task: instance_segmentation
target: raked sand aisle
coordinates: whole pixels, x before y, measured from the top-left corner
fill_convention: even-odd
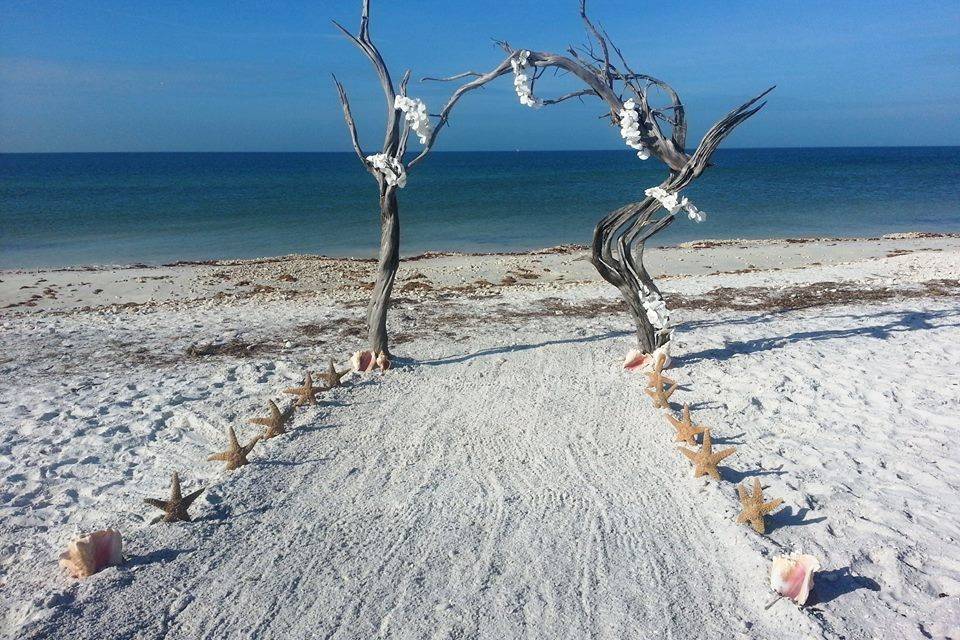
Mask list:
[[[670,443],[669,430],[634,379],[616,369],[622,338],[522,332],[521,344],[530,345],[505,358],[496,336],[422,354],[433,361],[339,393],[341,405],[299,415],[298,430],[257,453],[255,461],[213,489],[215,511],[193,526],[158,526],[137,532],[134,543],[146,557],[142,565],[84,584],[74,601],[59,603],[49,625],[39,625],[27,635],[38,637],[232,637],[262,633],[277,637],[369,638],[380,634],[401,637],[716,637],[721,633],[774,635],[778,618],[763,614],[766,563],[746,541],[748,536],[708,504]],[[218,406],[196,403],[197,421],[218,423]],[[779,612],[811,631],[817,627],[788,605]],[[184,472],[216,466],[196,457],[179,465]],[[267,371],[263,393],[281,385]],[[196,395],[209,395],[201,376]]]
[[[764,286],[788,293],[818,281],[870,289],[896,284],[904,295],[879,303],[840,304],[790,312],[681,309],[676,403],[690,402],[697,418],[715,429],[717,443],[736,446],[721,483],[693,479],[689,463],[675,451],[670,426],[642,391],[640,380],[618,368],[628,340],[625,316],[594,310],[603,285],[581,284],[558,291],[511,290],[490,298],[398,303],[397,331],[425,336],[404,341],[397,351],[418,356],[382,378],[375,376],[330,393],[318,409],[298,410],[292,434],[258,445],[248,466],[228,475],[204,457],[222,448],[224,426],[238,425],[243,441],[257,431],[242,420],[265,412],[265,402],[350,340],[343,330],[357,312],[323,298],[280,302],[238,302],[129,312],[23,315],[4,319],[4,377],[0,385],[2,509],[4,633],[21,638],[421,637],[510,638],[803,638],[948,637],[960,613],[957,415],[960,409],[960,310],[955,293],[960,262],[954,252],[937,251],[810,268],[671,280],[668,290],[691,299],[712,291],[745,304]],[[77,584],[55,566],[55,555],[76,532],[111,525],[124,531],[129,562]],[[798,548],[819,556],[823,565],[811,606],[802,610],[784,601],[767,610],[769,556]],[[195,524],[148,526],[144,496],[164,497],[173,470],[181,471],[187,491],[203,482],[210,488],[194,506]],[[735,483],[755,476],[789,507],[770,519],[767,538],[736,522]],[[276,346],[261,355],[183,357],[189,343],[213,338]]]

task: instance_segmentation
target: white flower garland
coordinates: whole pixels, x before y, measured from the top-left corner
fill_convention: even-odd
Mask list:
[[[668,331],[669,323],[669,311],[663,299],[655,292],[647,289],[641,284],[640,298],[648,319],[653,326],[660,332]]]
[[[407,178],[406,172],[402,163],[388,155],[384,153],[366,156],[367,162],[384,177],[384,179],[389,186],[405,187]]]
[[[640,286],[640,300],[649,321],[657,330],[661,334],[670,334],[669,323],[669,311],[664,301],[660,295],[644,286],[641,281]],[[706,214],[698,209],[689,199],[667,191],[660,186],[645,189],[645,195],[655,198],[670,214],[676,214],[682,209],[687,211],[690,218],[700,223],[706,218]]]
[[[638,158],[645,160],[650,157],[650,152],[643,144],[641,140],[641,135],[639,127],[640,115],[635,102],[632,98],[623,103],[623,107],[619,112],[620,124],[621,128],[620,132],[627,145],[636,150]]]
[[[670,193],[658,186],[650,188],[645,190],[645,195],[656,198],[664,208],[668,210],[670,214],[676,214],[682,209],[687,211],[689,218],[699,223],[706,219],[706,213],[700,210],[686,197],[681,197],[676,193]]]
[[[426,106],[424,102],[417,98],[412,98],[402,95],[395,96],[395,108],[404,113],[406,122],[417,136],[421,144],[426,144],[432,130],[432,128]]]
[[[515,58],[511,59],[511,64],[515,76],[514,81],[515,90],[521,104],[534,108],[538,108],[543,105],[543,101],[534,96],[532,90],[532,74],[526,73],[527,69],[527,61],[530,54],[529,50],[521,50]]]

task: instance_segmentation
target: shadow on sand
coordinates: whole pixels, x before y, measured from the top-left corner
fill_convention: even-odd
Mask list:
[[[897,312],[884,311],[870,314],[844,314],[820,317],[842,320],[876,320],[880,322],[867,326],[815,331],[804,331],[783,335],[730,343],[721,348],[713,348],[678,356],[675,360],[674,368],[706,360],[724,360],[740,355],[778,349],[794,343],[838,339],[857,336],[867,336],[882,340],[893,334],[901,332],[927,330],[951,326],[960,326],[960,323],[942,324],[931,324],[935,320],[960,316],[960,309],[946,309],[937,311]],[[499,346],[470,353],[429,360],[396,359],[398,365],[423,365],[432,366],[461,363],[476,358],[528,350],[555,345],[591,343],[631,335],[631,331],[611,331],[589,336],[530,343]],[[678,329],[687,330],[701,327],[743,325],[759,325],[771,322],[790,311],[754,315],[742,318],[692,321],[678,324]]]
[[[807,518],[809,512],[809,508],[802,508],[795,510],[790,506],[786,506],[768,516],[768,530],[772,532],[784,527],[795,526],[800,526],[819,523],[825,521],[827,517]]]
[[[793,343],[839,339],[858,336],[866,336],[883,340],[895,333],[933,329],[950,326],[960,326],[960,323],[931,325],[931,320],[960,316],[960,310],[947,310],[923,312],[882,312],[874,314],[832,316],[838,319],[883,319],[887,321],[868,326],[814,331],[802,331],[782,336],[766,337],[738,342],[732,342],[721,348],[713,348],[682,355],[676,358],[676,366],[682,366],[706,360],[722,361],[738,355],[749,354],[782,348]],[[760,316],[752,316],[748,318],[736,319],[729,323],[718,321],[693,322],[682,325],[688,328],[718,324],[761,324],[771,319]]]
[[[821,605],[826,604],[844,595],[863,589],[876,592],[881,590],[879,583],[868,577],[853,575],[848,567],[844,568],[828,571],[820,571],[815,574],[815,582],[808,605]]]

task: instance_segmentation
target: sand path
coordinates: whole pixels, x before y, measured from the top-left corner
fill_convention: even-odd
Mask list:
[[[18,638],[427,637],[686,638],[949,637],[960,612],[960,575],[956,421],[960,405],[960,314],[955,297],[910,297],[874,305],[840,305],[789,312],[678,311],[679,402],[689,402],[722,442],[738,445],[721,485],[691,478],[690,465],[673,450],[670,427],[642,392],[639,379],[620,370],[629,321],[618,312],[566,317],[563,306],[513,291],[499,299],[398,304],[393,321],[413,338],[397,348],[420,362],[333,392],[324,406],[296,414],[294,433],[258,446],[250,465],[228,476],[204,458],[222,447],[224,426],[237,425],[244,441],[255,432],[243,420],[263,413],[265,401],[356,339],[342,331],[356,312],[320,299],[295,304],[246,302],[143,312],[24,315],[3,320],[0,336],[7,347],[0,382],[0,574],[0,634]],[[851,264],[670,282],[684,294],[724,285],[789,287],[790,282],[894,282],[906,287],[938,277],[958,277],[956,256],[933,252]],[[65,577],[53,560],[71,536],[112,525],[123,530],[129,562],[78,583]],[[766,612],[769,555],[798,548],[815,553],[824,564],[811,606],[801,610],[785,602]],[[173,470],[183,473],[188,489],[207,484],[191,525],[148,527],[144,496],[161,496]],[[788,508],[771,520],[767,538],[737,524],[734,484],[756,474]],[[185,356],[192,341],[236,339],[270,347],[241,356]],[[571,299],[592,300],[594,289],[568,291]],[[535,310],[512,324],[508,310]]]
[[[725,520],[701,505],[700,494],[679,478],[682,464],[670,445],[669,428],[638,387],[612,366],[623,339],[608,335],[599,339],[574,337],[502,356],[496,340],[485,339],[463,357],[445,357],[350,389],[348,403],[327,407],[273,450],[217,487],[214,502],[223,508],[191,526],[158,526],[136,534],[149,549],[133,568],[95,591],[81,588],[75,603],[60,602],[60,613],[32,637],[165,637],[188,638],[261,636],[346,638],[391,637],[773,637],[775,620],[762,611],[766,565]],[[816,625],[787,605],[780,613],[814,634]]]

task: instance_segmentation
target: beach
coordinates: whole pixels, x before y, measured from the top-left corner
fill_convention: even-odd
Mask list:
[[[245,443],[259,431],[246,420],[267,413],[267,400],[290,402],[280,391],[365,347],[364,315],[375,261],[302,255],[271,258],[0,272],[0,450],[2,567],[0,632],[16,638],[384,637],[723,638],[953,638],[960,620],[960,443],[960,235],[943,233],[901,233],[869,238],[703,240],[647,249],[644,262],[662,290],[676,326],[671,374],[681,386],[671,399],[674,414],[685,404],[713,431],[715,446],[737,448],[721,465],[722,482],[696,477],[673,441],[673,429],[644,393],[644,377],[620,366],[636,339],[618,292],[598,277],[583,246],[563,246],[519,253],[428,253],[403,257],[389,320],[394,368],[382,374],[353,374],[313,406],[296,409],[290,434],[256,444],[248,465],[229,473],[206,456],[223,449],[228,424]],[[68,578],[56,558],[76,535],[110,527],[123,532],[126,562],[81,581]],[[822,565],[807,607],[783,600],[770,607],[770,558],[796,550],[816,556]],[[737,484],[757,479],[785,507],[768,518],[767,536],[738,523]],[[172,472],[179,472],[185,491],[207,487],[191,509],[194,523],[148,525],[157,513],[142,500],[167,496]]]

